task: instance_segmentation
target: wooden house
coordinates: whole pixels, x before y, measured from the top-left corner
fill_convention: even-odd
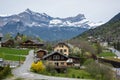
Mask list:
[[[23,48],[40,48],[44,46],[44,44],[39,42],[40,41],[34,40],[27,40],[25,41],[21,43],[20,42],[20,47]]]
[[[1,43],[2,47],[14,47],[14,40],[12,39],[8,39],[10,40],[6,40]]]
[[[40,59],[42,59],[46,54],[47,56],[48,51],[46,50],[40,49],[36,51],[36,57]]]
[[[62,54],[58,52],[53,52],[43,57],[43,59],[47,61],[48,63],[52,65],[56,68],[63,68],[67,67],[67,62],[65,62],[69,59],[68,58],[67,56]]]
[[[80,67],[80,58],[78,57],[73,56],[69,56],[68,60],[67,61],[67,66],[70,67]]]
[[[67,43],[61,42],[57,44],[53,47],[54,51],[60,52],[61,53],[67,56],[70,54],[70,47]]]

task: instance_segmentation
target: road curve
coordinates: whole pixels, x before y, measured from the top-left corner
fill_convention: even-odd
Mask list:
[[[110,50],[119,57],[120,57],[120,52],[117,50],[113,48],[107,48]]]
[[[30,67],[33,61],[34,61],[34,56],[33,58],[34,52],[33,54],[34,50],[30,50],[29,53],[29,54],[26,58],[25,62],[19,67],[15,69],[12,70],[12,74],[16,77],[24,78],[29,79],[34,79],[32,80],[36,79],[34,80],[39,79],[43,80],[41,79],[48,80],[87,80],[85,79],[80,79],[66,78],[59,77],[47,76],[43,75],[34,73],[32,72],[30,72]]]

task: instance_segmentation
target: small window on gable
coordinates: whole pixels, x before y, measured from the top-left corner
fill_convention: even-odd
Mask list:
[[[53,58],[55,60],[59,60],[60,58],[60,56],[58,55],[54,55]]]

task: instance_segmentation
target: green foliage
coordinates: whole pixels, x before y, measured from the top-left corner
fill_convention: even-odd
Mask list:
[[[46,70],[49,72],[53,72],[54,69],[55,71],[54,65],[50,64],[46,62],[45,67],[46,65]]]
[[[8,60],[19,61],[19,57],[20,59],[20,60],[24,61],[26,57],[24,56],[26,55],[27,55],[29,50],[19,50],[14,48],[13,50],[13,48],[9,48],[1,47],[0,50],[0,58],[2,58],[6,60]],[[23,55],[23,56],[19,56],[19,55]]]
[[[42,61],[38,61],[37,63],[33,62],[31,66],[32,71],[36,72],[39,73],[37,72],[42,72],[46,69],[45,68],[42,62]]]
[[[6,77],[7,75],[11,74],[11,70],[8,64],[7,66],[3,68],[4,69],[0,71],[0,79],[2,79]]]
[[[119,42],[114,42],[113,45],[115,49],[120,50],[120,42],[118,41]]]
[[[80,78],[91,79],[92,78],[90,74],[84,70],[77,69],[73,68],[67,68],[67,72],[65,73],[57,73],[53,68],[52,72],[50,72],[46,70],[45,71],[40,74],[42,74],[46,75],[51,76],[63,77],[74,78]]]
[[[109,67],[105,65],[93,62],[89,64],[88,64],[85,69],[86,71],[90,73],[93,78],[95,78],[95,80],[113,80],[114,79],[114,75],[112,69]]]
[[[12,38],[10,37],[12,37],[10,33],[8,33],[4,35],[4,39],[7,40]]]
[[[112,57],[116,56],[114,53],[110,52],[103,52],[101,53],[97,56],[104,57]]]
[[[48,43],[47,42],[45,49],[46,47],[46,50],[50,51],[48,52],[52,51],[52,45]]]
[[[0,49],[0,53],[9,54],[11,54],[20,55],[18,54],[23,55],[28,55],[29,50],[27,49],[28,50],[17,49],[13,48],[9,48],[1,47]]]
[[[89,65],[91,63],[95,61],[92,59],[87,59],[84,63],[84,65]]]
[[[105,24],[94,29],[91,29],[87,31],[81,35],[76,38],[83,37],[81,38],[86,38],[90,36],[92,36],[96,38],[99,36],[105,40],[107,40],[108,44],[109,42],[114,40],[115,41],[119,40],[120,34],[119,36],[120,32],[119,30],[120,26],[120,21],[117,21],[113,22],[109,22]]]
[[[101,48],[100,43],[97,42],[96,45],[96,50],[97,54],[100,54],[102,51],[102,46]]]

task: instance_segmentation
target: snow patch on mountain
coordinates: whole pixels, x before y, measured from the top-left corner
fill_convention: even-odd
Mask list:
[[[50,21],[49,24],[52,25],[58,25],[64,23],[60,20],[58,19],[54,19]]]
[[[98,26],[105,24],[102,22],[95,23],[93,22],[89,22],[87,23],[90,27],[88,28],[91,29],[92,27],[92,29],[97,27]]]

